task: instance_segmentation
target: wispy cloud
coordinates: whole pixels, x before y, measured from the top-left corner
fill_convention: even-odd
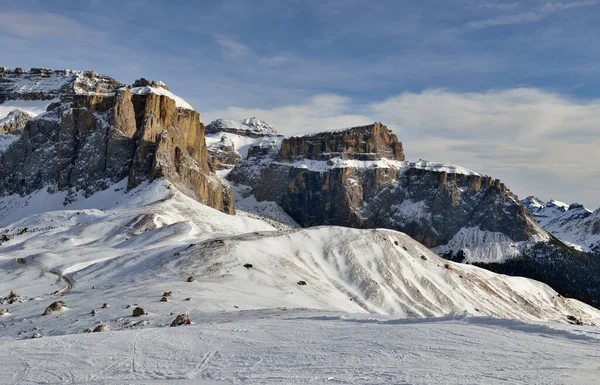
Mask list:
[[[477,30],[490,27],[510,25],[534,22],[542,20],[553,14],[575,8],[592,6],[598,4],[599,0],[590,0],[588,1],[578,1],[566,3],[560,2],[553,2],[547,3],[535,8],[515,13],[499,15],[489,18],[471,21],[463,27],[467,30]],[[519,9],[519,3],[511,3],[508,7],[500,5],[495,6],[497,10],[508,10]]]
[[[9,34],[21,37],[30,38],[41,36],[52,36],[56,37],[75,36],[83,34],[87,34],[88,29],[81,24],[69,18],[63,16],[50,13],[18,13],[0,12],[0,29]]]
[[[250,48],[246,45],[226,36],[220,35],[215,36],[215,40],[220,47],[225,55],[228,56],[237,57],[250,55],[252,52]]]

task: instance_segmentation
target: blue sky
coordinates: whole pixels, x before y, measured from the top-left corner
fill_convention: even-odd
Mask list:
[[[185,1],[3,1],[0,10],[0,66],[94,69],[128,84],[140,77],[162,80],[199,110],[205,122],[217,117],[243,118],[253,114],[265,119],[285,133],[310,132],[381,120],[393,129],[404,142],[408,157],[456,163],[502,179],[521,197],[535,193],[543,199],[553,198],[582,202],[595,209],[599,204],[600,175],[598,150],[600,128],[600,2],[595,0],[531,1],[422,0],[418,1]]]

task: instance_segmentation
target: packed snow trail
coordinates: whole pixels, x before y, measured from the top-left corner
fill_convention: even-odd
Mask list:
[[[31,383],[124,384],[292,384],[315,383],[348,384],[502,384],[548,384],[552,383],[585,384],[596,383],[600,373],[599,335],[597,329],[564,325],[546,325],[479,317],[454,316],[431,319],[396,319],[388,317],[354,316],[329,313],[279,309],[233,313],[207,314],[196,319],[197,324],[188,327],[147,329],[55,337],[18,341],[3,341],[3,348],[0,352],[0,377],[5,384]]]
[[[54,275],[60,278],[65,284],[65,288],[62,289],[54,293],[57,296],[62,296],[67,293],[73,288],[73,284],[71,282],[66,276],[59,273],[42,267],[31,265],[26,262],[25,258],[16,258],[16,262],[25,266],[28,267],[40,270],[43,272]]]

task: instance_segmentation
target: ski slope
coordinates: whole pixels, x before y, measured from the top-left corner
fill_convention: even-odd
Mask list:
[[[400,319],[378,316],[354,316],[304,311],[279,310],[200,314],[195,317],[196,324],[187,327],[142,329],[17,341],[3,341],[3,348],[0,352],[0,376],[3,384],[238,384],[551,384],[596,384],[600,371],[598,360],[598,331],[594,328],[564,325],[543,325],[479,317],[473,318],[458,316],[428,319]]]

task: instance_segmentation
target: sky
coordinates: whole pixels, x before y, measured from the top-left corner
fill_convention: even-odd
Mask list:
[[[92,69],[128,84],[141,77],[165,81],[173,92],[187,100],[200,112],[204,124],[219,117],[238,119],[255,116],[275,126],[283,134],[311,133],[381,121],[394,131],[403,143],[408,160],[424,159],[460,165],[501,180],[522,199],[528,195],[582,203],[592,209],[600,207],[600,57],[600,0],[526,1],[443,0],[389,1],[365,0],[313,0],[128,1],[0,0],[0,66]]]

